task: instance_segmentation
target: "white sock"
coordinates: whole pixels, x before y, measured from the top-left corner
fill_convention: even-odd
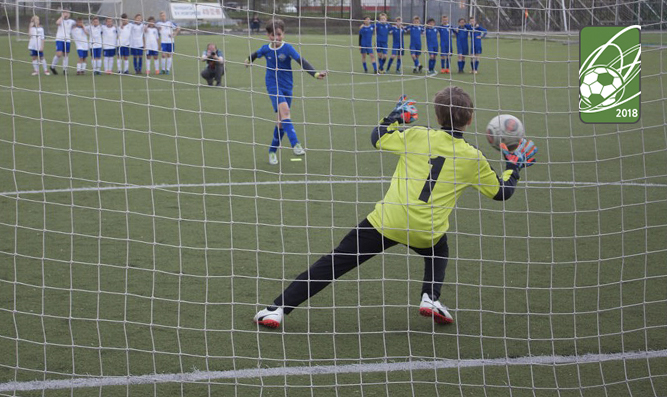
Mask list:
[[[63,70],[67,70],[66,69],[68,66],[68,56],[64,56],[63,58],[62,67],[63,65]]]
[[[147,58],[146,61],[146,71],[149,72],[150,72],[151,66],[150,67],[151,63],[151,59],[149,58]]]
[[[155,71],[159,73],[161,69],[160,69],[158,64],[159,62],[160,61],[156,59],[154,60],[155,66]]]
[[[122,68],[121,65],[122,61],[120,57],[118,57],[117,60],[117,70],[118,72],[122,72]]]
[[[170,71],[172,66],[172,57],[168,57],[167,59],[167,63],[166,70]]]
[[[33,60],[32,63],[34,71],[38,73],[39,71],[39,62],[37,60]]]
[[[46,72],[48,69],[46,60],[43,58],[42,58],[41,62],[43,66],[43,70]]]
[[[128,60],[124,60],[124,72],[127,71],[129,71],[129,58]]]
[[[165,70],[166,60],[167,59],[163,57],[162,59],[161,57],[161,70]]]
[[[110,71],[112,70],[113,64],[113,58],[111,57],[105,57],[105,63],[104,68],[105,72]]]
[[[60,57],[56,55],[55,55],[52,62],[51,67],[55,68],[55,67],[59,61]]]

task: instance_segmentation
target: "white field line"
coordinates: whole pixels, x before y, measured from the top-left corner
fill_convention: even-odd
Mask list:
[[[30,194],[67,193],[93,191],[91,192],[122,190],[151,189],[168,189],[222,187],[247,186],[278,185],[318,185],[341,184],[363,184],[388,183],[392,180],[388,178],[358,179],[352,178],[348,179],[314,180],[258,181],[206,183],[186,184],[166,184],[144,185],[115,185],[52,189],[10,191],[0,192],[0,196],[16,196]],[[624,186],[645,187],[666,188],[667,184],[659,183],[617,182],[587,182],[565,181],[519,181],[524,185],[590,187],[613,186]]]
[[[73,389],[93,387],[138,385],[145,384],[170,383],[213,382],[217,380],[233,380],[270,377],[328,375],[338,374],[410,371],[463,368],[468,367],[511,366],[537,365],[541,366],[570,365],[616,361],[663,358],[667,357],[667,350],[646,351],[604,354],[588,354],[580,356],[527,356],[515,358],[473,359],[458,360],[450,359],[443,359],[427,361],[384,362],[356,364],[302,366],[289,367],[258,368],[222,371],[198,371],[186,373],[156,374],[131,376],[75,377],[68,379],[0,383],[0,392],[31,391],[61,389]]]

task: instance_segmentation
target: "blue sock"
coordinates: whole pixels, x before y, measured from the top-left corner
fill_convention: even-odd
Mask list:
[[[400,57],[398,60],[397,58],[396,70],[399,71],[400,71],[402,62],[402,60]]]
[[[475,61],[474,68],[474,70],[478,70],[479,65],[479,61]]]
[[[363,64],[363,68],[366,73],[368,71],[366,62],[361,63]]]
[[[470,67],[471,65],[471,70],[475,70],[475,62],[471,60]]]
[[[445,67],[445,58],[441,58],[441,68],[444,69]]]
[[[285,133],[284,129],[279,129],[278,126],[275,126],[274,129],[273,139],[269,151],[275,153],[280,146],[280,143],[282,138]]]
[[[283,128],[289,139],[290,143],[292,147],[299,143],[299,141],[297,137],[296,132],[292,123],[291,119],[283,119],[285,120],[281,120],[281,123]]]
[[[450,67],[450,59],[448,58],[446,58],[446,69],[449,69]]]
[[[389,71],[391,69],[391,65],[392,65],[394,59],[392,58],[390,58],[387,65],[387,70]]]
[[[379,70],[384,70],[385,59],[384,58],[380,58],[379,61]]]
[[[435,63],[436,65],[436,60],[434,59],[430,59],[429,62],[429,71],[434,71]]]
[[[458,67],[459,71],[463,71],[464,69],[465,61],[458,61]]]
[[[137,69],[137,58],[135,57],[133,57],[133,65],[136,72]]]
[[[374,71],[375,72],[377,73],[377,64],[378,63],[374,62],[372,64]]]
[[[143,58],[144,57],[139,57],[138,60],[138,70],[140,71],[142,70]]]

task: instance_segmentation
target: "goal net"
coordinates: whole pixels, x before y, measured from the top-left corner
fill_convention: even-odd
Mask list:
[[[667,391],[667,35],[667,2],[658,0],[318,1],[165,2],[166,16],[179,26],[170,63],[144,53],[139,71],[131,54],[127,75],[114,57],[110,74],[92,74],[89,55],[82,75],[73,69],[80,60],[73,41],[66,75],[60,59],[55,59],[56,76],[34,71],[27,41],[30,16],[38,15],[47,29],[44,50],[48,67],[54,63],[57,11],[64,6],[88,25],[101,3],[0,1],[4,17],[0,24],[0,381],[0,396],[160,395],[181,396],[259,395],[322,396],[438,395],[539,396],[658,396]],[[419,315],[424,261],[419,255],[400,243],[353,269],[286,316],[277,330],[255,325],[253,316],[272,302],[294,278],[332,248],[375,208],[389,188],[400,157],[371,145],[371,132],[404,94],[416,101],[420,125],[439,128],[433,106],[437,91],[458,85],[471,96],[476,110],[462,137],[480,149],[496,172],[506,169],[502,154],[487,143],[486,124],[500,113],[521,118],[528,138],[539,147],[536,164],[523,170],[512,199],[500,203],[467,188],[449,215],[449,256],[440,302],[449,308],[455,322],[443,326]],[[641,117],[635,124],[584,124],[579,115],[580,30],[588,25],[641,26]],[[377,52],[366,54],[366,71],[362,63],[359,32],[365,15],[375,24],[382,12],[409,25],[417,15],[422,23],[448,15],[451,26],[472,17],[487,30],[475,75],[468,55],[459,74],[456,38],[449,63],[438,52],[431,67],[425,37],[418,68],[412,59],[408,32],[400,65],[389,50],[380,74]],[[295,62],[289,120],[306,155],[297,155],[285,135],[272,165],[269,156],[277,117],[265,85],[267,59],[261,56],[246,68],[246,58],[269,42],[264,27],[275,16],[285,21],[284,40],[326,78],[317,80]],[[157,1],[115,2],[114,15],[99,15],[101,24],[121,25],[120,13],[159,18]],[[217,75],[209,43],[224,56],[224,75]],[[407,177],[428,181],[407,168]]]

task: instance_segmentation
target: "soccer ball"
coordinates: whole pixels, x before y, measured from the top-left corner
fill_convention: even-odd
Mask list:
[[[516,149],[525,135],[525,131],[522,122],[517,118],[511,115],[505,114],[494,117],[488,124],[486,131],[488,140],[491,146],[500,151],[500,144],[503,143],[508,147],[508,150],[512,151]]]
[[[616,101],[616,96],[621,92],[617,92],[623,85],[623,81],[621,75],[615,70],[608,67],[600,66],[589,69],[584,72],[580,86],[580,93],[581,97],[588,105],[595,106],[606,106],[613,105]]]

